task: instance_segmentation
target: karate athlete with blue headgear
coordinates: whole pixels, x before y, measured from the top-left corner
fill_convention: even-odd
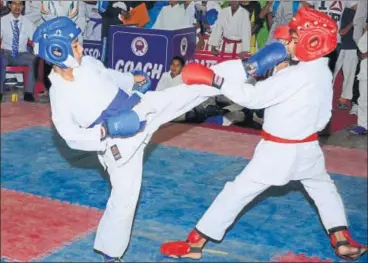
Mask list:
[[[50,98],[52,113],[52,120],[58,132],[71,149],[97,152],[100,162],[109,172],[112,189],[104,214],[99,224],[95,241],[94,248],[103,253],[106,261],[119,261],[126,249],[129,243],[132,225],[141,185],[142,175],[142,162],[144,150],[152,135],[161,125],[183,114],[212,96],[220,95],[219,90],[208,86],[194,85],[189,88],[184,84],[161,91],[149,91],[150,79],[142,72],[123,73],[105,68],[101,62],[89,56],[82,56],[83,49],[77,39],[81,31],[72,21],[64,17],[59,17],[41,24],[34,34],[35,51],[38,55],[53,65],[53,69],[49,77],[52,83],[50,91]]]
[[[171,257],[186,257],[194,259],[201,258],[203,248],[208,241],[222,241],[227,230],[233,223],[245,206],[272,185],[280,186],[296,180],[300,181],[316,205],[322,221],[337,256],[350,261],[358,260],[368,249],[354,240],[348,230],[348,224],[343,203],[334,183],[326,171],[323,153],[318,141],[318,134],[327,124],[331,116],[332,94],[332,75],[328,65],[328,58],[324,57],[337,47],[337,23],[327,15],[309,8],[301,8],[285,30],[277,31],[280,43],[274,42],[276,57],[288,57],[300,63],[290,66],[285,63],[279,63],[274,74],[265,80],[257,82],[255,85],[244,83],[241,73],[245,67],[238,61],[225,61],[223,70],[213,70],[198,64],[189,64],[182,70],[183,82],[187,84],[203,84],[218,87],[225,96],[242,106],[253,109],[265,108],[265,114],[262,134],[263,138],[256,147],[252,160],[234,180],[226,183],[223,189],[184,241],[165,242],[161,247],[161,253]],[[272,62],[272,59],[260,59],[262,53],[256,54],[248,60],[245,70],[249,73],[266,72],[265,65]]]

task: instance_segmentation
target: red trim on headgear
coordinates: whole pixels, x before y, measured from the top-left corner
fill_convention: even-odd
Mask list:
[[[309,61],[317,59],[330,53],[337,47],[337,30],[338,28],[336,22],[326,14],[310,8],[301,8],[289,23],[289,27],[298,34],[299,39],[297,45],[296,43],[295,56],[301,61]]]

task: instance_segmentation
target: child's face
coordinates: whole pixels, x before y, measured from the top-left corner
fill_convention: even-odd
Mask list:
[[[180,74],[182,69],[182,65],[181,65],[180,61],[176,60],[173,60],[170,66],[170,70],[172,74],[172,75],[176,76]]]
[[[296,57],[295,56],[295,50],[296,44],[297,44],[299,39],[298,35],[294,32],[291,33],[292,40],[288,43],[287,47],[288,51],[292,58]]]
[[[81,61],[83,54],[83,48],[79,41],[77,40],[75,40],[72,44],[72,48],[74,56],[74,59],[77,60],[80,65]]]

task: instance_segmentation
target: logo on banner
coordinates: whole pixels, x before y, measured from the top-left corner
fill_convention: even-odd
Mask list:
[[[188,39],[185,37],[183,37],[180,44],[180,51],[182,56],[185,56],[187,52],[188,46]]]
[[[147,53],[148,49],[148,45],[147,41],[143,38],[142,37],[138,37],[134,39],[133,40],[131,45],[132,51],[133,53],[138,56],[143,56]]]

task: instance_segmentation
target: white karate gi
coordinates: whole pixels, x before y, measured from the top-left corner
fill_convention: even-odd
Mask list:
[[[86,4],[86,10],[87,22],[84,34],[84,39],[87,40],[101,41],[101,36],[102,18],[98,12],[96,5]]]
[[[189,87],[183,84],[163,91],[148,92],[144,94],[140,103],[136,105],[133,109],[139,116],[141,120],[147,120],[144,130],[132,137],[101,140],[100,125],[88,128],[101,114],[108,106],[114,98],[120,88],[131,95],[134,82],[133,74],[106,69],[101,62],[91,57],[84,56],[80,67],[73,70],[74,80],[70,82],[65,80],[59,75],[53,71],[49,76],[52,83],[50,91],[50,98],[52,113],[52,119],[58,132],[70,148],[87,151],[97,151],[100,162],[109,172],[112,190],[103,216],[98,227],[94,248],[112,257],[120,257],[124,254],[129,242],[132,224],[140,191],[142,176],[142,163],[144,150],[152,135],[161,125],[168,122],[196,106],[208,98],[220,94],[217,89],[209,87],[193,86]],[[117,162],[113,155],[111,147],[115,145],[118,149],[121,157]]]
[[[232,14],[231,7],[227,7],[221,10],[219,14],[216,22],[208,41],[208,44],[215,47],[220,48],[223,37],[232,40],[241,40],[241,44],[238,43],[236,53],[245,52],[250,52],[251,30],[251,25],[249,16],[249,12],[240,6],[233,16]],[[225,52],[229,53],[233,52],[233,48],[234,44],[226,44],[225,48]]]
[[[365,1],[358,1],[356,12],[354,18],[353,24],[354,24],[353,38],[356,43],[358,43],[359,40],[363,34],[365,29],[368,12],[367,2]]]
[[[261,140],[256,148],[253,158],[242,172],[238,175],[234,181],[226,183],[224,188],[198,223],[196,227],[202,233],[215,240],[221,240],[229,226],[233,223],[241,210],[258,195],[273,185],[284,185],[293,180],[300,180],[318,208],[322,221],[326,229],[341,226],[346,226],[347,222],[342,201],[332,180],[326,171],[324,156],[318,141],[295,144],[286,144],[269,141]],[[332,100],[332,75],[328,67],[328,58],[321,58],[311,62],[301,62],[297,65],[279,71],[276,75],[258,83],[255,86],[244,84],[243,64],[238,60],[228,61],[217,65],[215,72],[220,75],[227,77],[221,90],[223,94],[238,104],[251,109],[265,109],[263,130],[275,136],[292,140],[301,140],[323,129],[331,118]]]
[[[368,69],[367,64],[367,57],[360,62],[360,71],[358,75],[359,83],[359,89],[360,95],[358,99],[358,125],[363,127],[367,129],[367,99],[368,101],[367,92],[368,87],[367,78],[367,73]],[[367,30],[362,37],[360,39],[358,43],[358,47],[362,54],[363,53],[367,53]]]
[[[163,7],[158,16],[156,21],[152,28],[152,29],[169,30],[176,30],[190,27],[194,27],[190,23],[183,5],[177,4],[173,6],[169,5]]]
[[[185,12],[185,16],[188,21],[188,25],[194,26],[195,22],[196,24],[195,13],[195,4],[197,4],[193,1],[192,0],[186,8],[185,9],[184,5],[183,5]]]
[[[334,72],[334,80],[335,82],[337,76],[340,71],[341,70],[342,70],[344,78],[343,79],[342,88],[342,92],[340,98],[351,100],[353,96],[353,89],[355,77],[356,70],[358,62],[358,58],[357,51],[356,49],[341,49],[337,60]]]
[[[83,33],[84,33],[87,21],[86,12],[86,4],[82,1],[71,1],[26,1],[26,5],[25,16],[33,22],[37,26],[44,22],[60,16],[65,16],[69,18],[79,26]],[[82,44],[83,39],[82,34],[79,40]]]
[[[156,87],[156,91],[164,90],[171,87],[179,85],[183,83],[181,74],[173,78],[170,72],[166,72],[164,73],[163,73]]]

